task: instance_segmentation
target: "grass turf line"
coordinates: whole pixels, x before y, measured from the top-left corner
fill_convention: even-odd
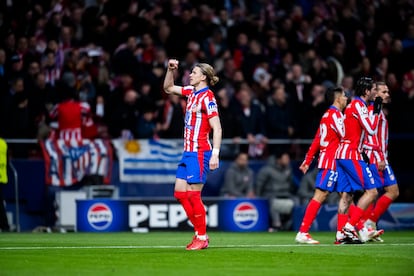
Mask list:
[[[261,233],[238,233],[210,232],[210,246],[207,250],[197,251],[186,251],[185,246],[191,238],[191,232],[152,232],[144,234],[130,233],[14,233],[0,233],[0,275],[169,275],[253,275],[257,276],[268,275],[414,275],[414,231],[387,232],[383,236],[385,243],[369,243],[362,245],[333,245],[334,232],[316,232],[311,234],[322,243],[318,245],[299,245],[294,242],[295,232]]]

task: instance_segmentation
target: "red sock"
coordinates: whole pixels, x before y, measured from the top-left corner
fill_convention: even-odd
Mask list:
[[[189,199],[189,193],[187,192],[175,191],[174,194],[174,196],[177,200],[183,207],[186,213],[188,218],[194,226],[194,221],[193,223],[194,217],[194,211],[191,203]]]
[[[197,234],[201,236],[206,234],[206,212],[205,207],[201,199],[201,191],[189,191],[189,199],[193,208],[194,214],[193,216],[194,220],[194,227]]]
[[[348,216],[350,215],[346,214],[338,214],[337,217],[337,231],[341,231],[343,227],[344,227],[347,222],[349,217]]]
[[[350,217],[349,222],[351,225],[355,226],[362,216],[364,211],[364,210],[357,206],[356,205],[352,212],[352,216]]]
[[[357,224],[356,223],[356,228],[358,229],[362,229],[364,226],[365,221],[370,218],[371,214],[373,211],[374,207],[374,203],[371,203],[365,211],[364,209],[364,211],[361,218]]]
[[[311,199],[306,209],[305,214],[300,227],[299,231],[303,233],[307,233],[309,230],[313,222],[316,217],[321,206],[321,203],[313,199]]]
[[[349,207],[348,214],[349,219],[352,215],[356,207],[357,206],[353,203],[351,203]]]
[[[377,201],[374,209],[371,213],[371,216],[368,218],[375,222],[377,222],[379,218],[389,207],[393,200],[388,197],[384,195],[382,195]]]

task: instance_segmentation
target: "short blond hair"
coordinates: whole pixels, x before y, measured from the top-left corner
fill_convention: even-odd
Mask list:
[[[207,78],[207,83],[212,86],[216,84],[219,80],[218,76],[217,76],[215,71],[213,67],[210,65],[206,63],[199,63],[194,66],[200,68],[201,71],[203,75],[205,75]]]

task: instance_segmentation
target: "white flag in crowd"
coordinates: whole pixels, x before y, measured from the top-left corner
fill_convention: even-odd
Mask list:
[[[183,147],[182,142],[161,139],[157,140],[131,140],[117,139],[113,141],[119,161],[120,182],[127,182],[149,183],[160,184],[171,184],[175,182],[175,178],[177,166],[181,159]]]

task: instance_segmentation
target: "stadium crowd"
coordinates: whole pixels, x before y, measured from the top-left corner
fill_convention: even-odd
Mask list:
[[[388,83],[393,103],[384,107],[390,123],[391,138],[398,142],[391,145],[394,156],[413,153],[410,143],[414,135],[414,125],[410,121],[414,116],[414,7],[413,1],[369,0],[364,1],[314,0],[309,1],[269,0],[154,0],[113,1],[109,0],[17,0],[0,2],[0,137],[8,139],[44,139],[55,136],[59,128],[53,115],[56,106],[71,95],[86,106],[89,113],[83,119],[82,136],[86,138],[182,138],[185,101],[178,96],[163,94],[162,85],[169,57],[180,60],[180,68],[175,81],[178,85],[187,85],[192,67],[199,62],[205,62],[213,65],[221,81],[213,88],[217,98],[224,139],[229,139],[236,144],[242,139],[249,142],[248,158],[264,158],[270,155],[279,155],[287,150],[295,160],[302,159],[308,145],[299,148],[294,145],[282,146],[270,143],[268,139],[312,139],[327,106],[323,97],[328,87],[341,86],[352,96],[355,81],[364,76]],[[24,158],[41,155],[38,146],[10,143],[11,156]],[[225,159],[234,159],[238,152],[224,144],[220,155]],[[398,158],[394,158],[395,167],[408,166]],[[411,189],[407,189],[403,201],[412,199]]]
[[[87,137],[115,138],[120,137],[147,138],[151,137],[182,138],[183,99],[161,93],[168,57],[178,58],[183,65],[176,83],[187,84],[191,67],[198,62],[207,62],[214,65],[220,79],[215,91],[219,102],[224,138],[235,139],[241,138],[256,146],[250,157],[261,157],[267,139],[290,138],[312,138],[325,108],[324,93],[328,87],[342,85],[352,96],[354,80],[362,76],[368,76],[388,82],[394,102],[388,107],[391,133],[414,133],[414,125],[405,123],[405,118],[413,118],[414,76],[414,26],[413,5],[411,1],[262,1],[258,0],[196,1],[177,0],[141,1],[81,0],[76,1],[58,0],[21,1],[2,1],[0,33],[2,38],[0,46],[1,136],[7,138],[33,138],[44,139],[53,135],[53,122],[49,115],[54,105],[61,101],[67,90],[74,91],[80,101],[89,103],[94,125],[86,124],[83,135]]]

